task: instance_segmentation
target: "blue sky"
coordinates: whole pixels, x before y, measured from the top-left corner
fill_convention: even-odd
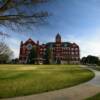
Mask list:
[[[80,47],[81,55],[81,57],[86,56],[91,54],[92,55],[100,56],[100,44],[99,46],[100,40],[100,4],[100,0],[55,0],[57,1],[50,3],[52,4],[45,4],[45,6],[40,6],[39,8],[48,10],[48,11],[52,13],[52,17],[51,15],[48,19],[48,24],[47,24],[40,26],[31,26],[32,28],[32,30],[26,29],[24,32],[24,30],[21,32],[13,31],[7,28],[3,27],[0,28],[0,31],[5,32],[11,35],[11,37],[7,39],[6,40],[6,41],[10,47],[11,47],[14,52],[15,57],[18,57],[19,55],[19,51],[20,41],[22,40],[24,41],[31,37],[34,41],[40,40],[40,43],[45,43],[49,41],[54,41],[55,37],[55,36],[58,32],[60,33],[62,37],[62,41],[76,42]]]

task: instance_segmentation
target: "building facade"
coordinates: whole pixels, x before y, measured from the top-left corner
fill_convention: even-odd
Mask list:
[[[59,63],[64,64],[79,64],[80,62],[80,50],[79,46],[75,43],[66,42],[62,42],[60,34],[58,33],[55,38],[55,42],[49,42],[45,44],[40,45],[39,42],[40,41],[34,42],[31,38],[27,40],[27,41],[23,43],[23,41],[21,41],[20,47],[19,62],[22,63],[27,63],[28,57],[29,54],[31,49],[33,48],[31,47],[35,47],[37,52],[37,58],[39,62],[39,63],[43,63],[43,60],[46,60],[43,58],[46,52],[47,48],[49,48],[51,53],[49,54],[51,55],[50,58],[50,63],[55,64],[59,62]]]

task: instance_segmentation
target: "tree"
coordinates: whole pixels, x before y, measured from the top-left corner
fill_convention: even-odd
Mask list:
[[[19,58],[14,58],[16,59],[12,59],[10,63],[14,64],[18,64],[19,62]]]
[[[42,4],[47,2],[51,0],[0,0],[0,24],[5,26],[8,27],[12,27],[14,30],[17,26],[17,28],[20,28],[20,26],[28,27],[30,25],[34,25],[32,24],[44,22],[47,17],[49,16],[48,11],[42,10],[41,11],[40,4],[42,5]],[[37,8],[38,10],[35,9]]]
[[[84,57],[81,59],[81,63],[84,64],[86,64],[86,59],[88,58]]]
[[[11,50],[5,43],[1,42],[0,43],[0,63],[7,63],[11,60],[13,53]]]
[[[61,61],[59,57],[57,60],[57,64],[61,64]]]
[[[99,59],[98,65],[100,66],[100,61]]]
[[[33,47],[30,51],[27,62],[29,64],[34,64],[35,62],[35,60],[37,57],[36,47]]]
[[[0,32],[0,37],[11,37],[6,33]]]
[[[7,54],[9,52],[9,48],[4,42],[0,42],[0,55],[5,54]]]
[[[98,64],[99,58],[98,57],[89,55],[88,57],[87,55],[87,63],[94,64]]]
[[[99,58],[95,56],[89,55],[87,57],[83,57],[81,61],[81,63],[86,64],[98,64],[99,62]]]
[[[46,49],[44,57],[45,61],[44,63],[46,64],[50,64],[51,54],[51,50],[48,46],[47,49]]]

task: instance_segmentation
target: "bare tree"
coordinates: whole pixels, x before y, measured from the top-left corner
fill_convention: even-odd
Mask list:
[[[32,24],[44,22],[47,17],[49,16],[48,11],[40,10],[42,9],[38,7],[41,6],[37,4],[41,4],[42,6],[42,4],[47,2],[51,0],[0,0],[0,23],[1,25],[5,25],[7,27],[11,27],[15,28],[18,27],[20,28],[20,26],[27,26],[25,27],[29,26],[29,24],[33,25]],[[39,10],[40,11],[35,11],[36,6]]]
[[[7,54],[9,52],[9,48],[4,42],[0,42],[0,55],[5,54]]]
[[[11,58],[12,60],[13,53],[9,47],[3,42],[0,42],[0,63],[7,63]]]
[[[0,37],[9,37],[11,36],[6,33],[0,32]]]

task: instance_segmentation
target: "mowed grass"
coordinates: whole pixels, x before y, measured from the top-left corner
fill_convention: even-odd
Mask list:
[[[89,80],[94,77],[94,73],[88,70],[82,68],[77,65],[0,65],[0,98],[4,98],[20,96],[33,94],[45,92],[49,91],[54,90],[65,88],[79,84],[83,82],[85,82]]]
[[[100,93],[99,93],[94,96],[87,99],[85,100],[100,100]]]

